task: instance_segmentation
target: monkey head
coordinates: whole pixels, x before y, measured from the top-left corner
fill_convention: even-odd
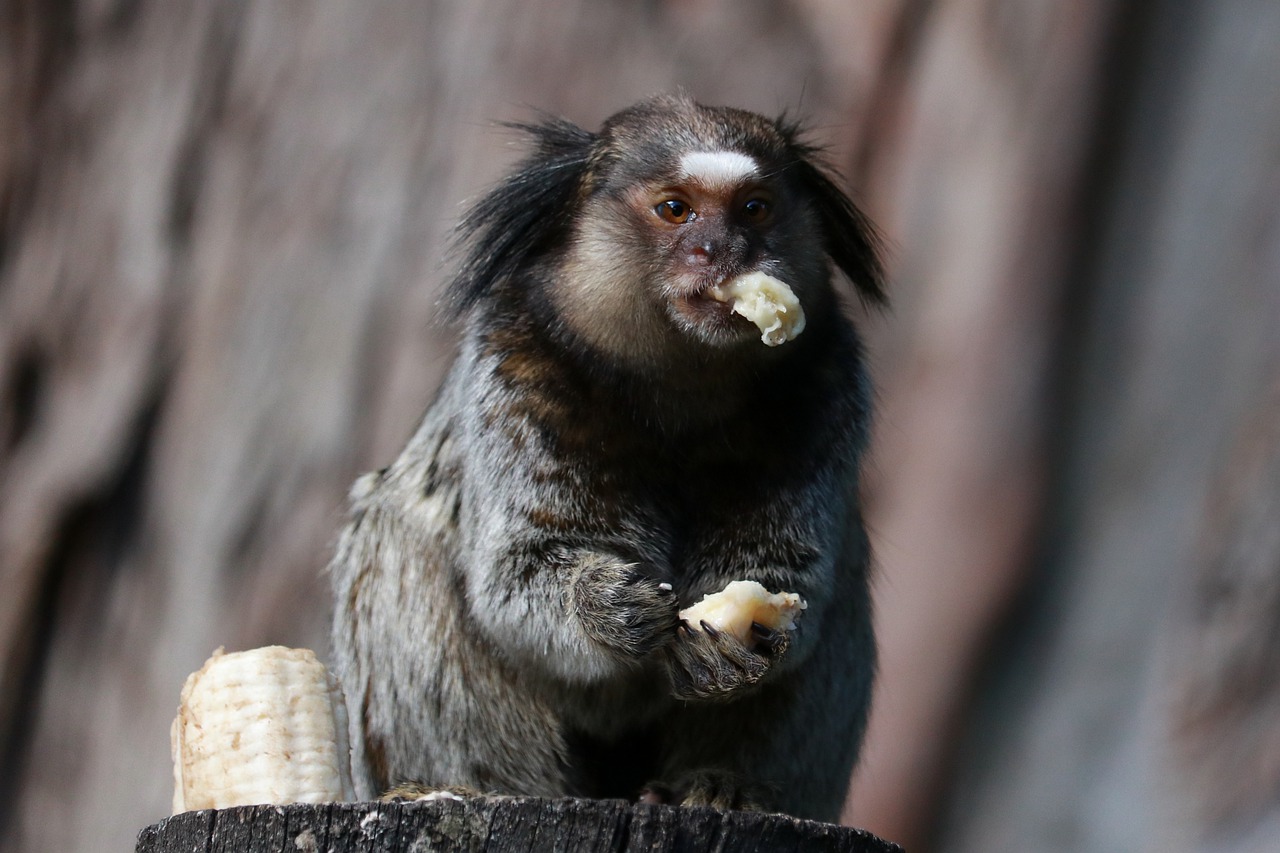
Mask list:
[[[558,326],[596,350],[634,365],[661,365],[690,349],[733,350],[759,345],[759,330],[710,293],[711,289],[748,272],[762,272],[784,282],[794,291],[812,325],[840,310],[831,281],[832,263],[844,272],[867,300],[881,301],[882,289],[874,228],[818,164],[815,149],[800,140],[798,127],[784,118],[771,119],[743,110],[699,105],[682,94],[651,99],[611,116],[596,135],[557,119],[523,128],[535,137],[537,148],[521,168],[477,204],[463,222],[462,234],[471,247],[452,295],[463,306],[495,293],[547,312]]]

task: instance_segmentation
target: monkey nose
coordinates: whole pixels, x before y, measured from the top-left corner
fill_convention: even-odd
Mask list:
[[[689,262],[694,265],[705,266],[711,263],[716,249],[710,241],[705,241],[691,248],[688,253]]]

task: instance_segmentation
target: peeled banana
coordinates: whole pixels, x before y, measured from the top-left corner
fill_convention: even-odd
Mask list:
[[[722,591],[705,596],[701,601],[679,612],[679,616],[691,629],[698,630],[703,621],[718,632],[730,634],[749,646],[751,638],[751,627],[753,622],[774,630],[789,631],[794,629],[797,614],[806,608],[807,604],[798,593],[783,592],[772,594],[758,582],[741,580],[729,583]]]
[[[181,692],[181,703],[171,729],[175,784],[173,812],[254,804],[315,803],[353,799],[344,705],[336,684],[311,650],[273,646],[225,655],[219,648],[201,669],[188,677]]]
[[[805,315],[798,298],[788,285],[776,278],[757,271],[740,276],[726,284],[713,287],[709,294],[718,301],[729,303],[732,311],[753,322],[761,332],[761,341],[769,346],[777,346],[793,339],[803,332],[806,324]]]

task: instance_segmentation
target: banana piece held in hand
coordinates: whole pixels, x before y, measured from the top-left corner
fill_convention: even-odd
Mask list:
[[[751,627],[753,622],[773,630],[789,631],[794,629],[797,614],[808,606],[798,593],[782,592],[772,595],[758,582],[741,580],[729,583],[722,591],[705,596],[701,601],[679,612],[679,617],[694,630],[699,630],[702,622],[706,622],[713,629],[734,636],[746,646],[751,642]]]

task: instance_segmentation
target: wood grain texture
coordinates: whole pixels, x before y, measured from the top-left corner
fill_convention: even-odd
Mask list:
[[[271,806],[256,806],[181,814],[144,829],[139,836],[136,853],[360,853],[482,853],[548,853],[555,850],[570,853],[861,853],[901,853],[901,848],[860,830],[765,814],[574,799],[546,800],[530,798],[476,799],[457,801]]]
[[[845,821],[874,827],[913,850],[927,843],[931,829],[918,815],[936,810],[947,770],[972,679],[992,631],[1024,586],[1045,497],[1053,382],[1066,328],[1073,256],[1083,241],[1089,154],[1099,135],[1100,93],[1117,3],[1091,0],[1067,5],[1048,2],[916,4],[903,15],[899,68],[885,67],[887,116],[873,117],[875,140],[864,149],[868,182],[884,195],[885,225],[907,249],[896,261],[894,303],[905,322],[871,347],[881,380],[866,513],[882,582],[874,586],[882,665],[863,760],[850,795]]]
[[[1059,457],[1035,584],[999,647],[956,764],[952,804],[940,828],[938,848],[948,852],[1024,848],[1048,852],[1153,850],[1255,853],[1280,849],[1280,761],[1275,644],[1280,632],[1280,561],[1276,560],[1275,392],[1280,372],[1280,99],[1256,96],[1280,86],[1280,6],[1263,0],[1224,3],[1163,0],[1145,6],[1113,82],[1129,87],[1118,100],[1099,189],[1108,203],[1074,290],[1080,298],[1057,441]]]

